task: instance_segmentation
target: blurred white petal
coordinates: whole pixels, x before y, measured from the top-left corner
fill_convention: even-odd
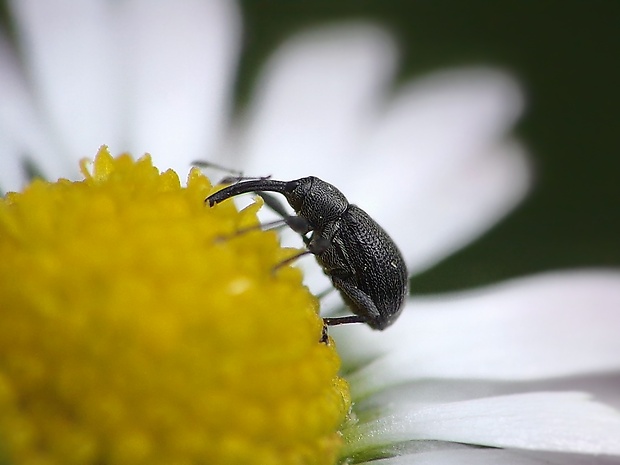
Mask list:
[[[363,158],[350,178],[357,181],[348,194],[352,202],[363,203],[365,209],[393,235],[406,257],[412,273],[422,271],[477,237],[500,219],[522,199],[530,184],[531,173],[524,148],[513,142],[509,134],[523,107],[522,93],[513,78],[495,70],[474,68],[432,74],[414,81],[398,91],[385,112],[377,120]],[[367,173],[372,173],[376,180],[370,190]]]
[[[525,148],[516,143],[506,143],[502,146],[489,147],[487,152],[456,169],[447,170],[444,177],[431,185],[427,184],[420,188],[408,179],[396,188],[404,193],[397,197],[407,200],[399,203],[400,209],[384,209],[384,213],[377,212],[374,216],[391,234],[406,258],[410,274],[416,274],[430,267],[468,244],[488,230],[518,204],[524,197],[530,185],[531,172]],[[391,201],[381,190],[374,201],[384,200],[383,205]]]
[[[553,390],[557,391],[576,390],[590,393],[596,399],[619,410],[620,410],[620,370],[614,372],[597,375],[585,375],[578,377],[563,378],[548,380],[544,380],[534,383],[527,383],[536,390]]]
[[[516,450],[465,447],[460,449],[435,450],[404,454],[389,458],[361,463],[371,465],[468,465],[586,465],[603,465],[618,464],[617,458],[585,456],[580,454],[574,454],[539,452],[531,452]]]
[[[375,420],[357,425],[345,431],[346,453],[350,456],[359,450],[412,440],[439,440],[487,446],[593,454],[620,455],[620,412],[590,400],[586,393],[531,393],[419,407],[414,406],[408,409],[400,405],[398,410],[386,414]]]
[[[18,59],[4,37],[0,33],[0,103],[0,167],[0,188],[6,190],[19,190],[24,186],[26,181],[23,169],[23,156],[36,161],[37,166],[52,180],[62,176],[66,177],[77,171],[77,166],[72,159],[57,156],[53,149],[48,134],[34,103],[34,98],[27,86],[27,80],[23,74]]]
[[[158,166],[173,169],[180,174],[187,173],[191,160],[215,158],[213,151],[230,116],[234,78],[240,44],[241,28],[239,13],[236,4],[227,0],[187,0],[168,2],[145,0],[122,1],[119,30],[125,61],[122,67],[125,104],[125,136],[130,145],[126,148],[135,154],[150,152]]]
[[[78,2],[70,0],[14,0],[11,4],[16,20],[20,47],[43,114],[47,119],[60,153],[67,153],[75,159],[93,155],[104,142],[114,147],[119,147],[122,124],[120,81],[122,70],[116,60],[119,45],[114,34],[114,3],[101,0]]]
[[[18,157],[13,155],[25,151],[25,147],[20,142],[27,139],[26,135],[29,131],[25,128],[33,126],[34,115],[29,112],[30,108],[26,103],[30,97],[25,87],[25,82],[19,71],[17,59],[10,49],[4,37],[0,35],[0,102],[0,146],[0,195],[5,191],[19,189],[22,185],[23,178],[22,166]]]
[[[386,165],[395,170],[406,160],[407,167],[412,169],[410,176],[420,185],[432,183],[434,176],[438,179],[448,176],[450,171],[487,151],[489,146],[493,146],[505,139],[523,110],[523,95],[517,82],[509,75],[493,69],[481,68],[466,68],[458,70],[435,72],[410,82],[398,89],[378,121],[367,151],[372,155],[367,162],[377,168]]]
[[[209,157],[227,121],[239,45],[240,27],[236,4],[225,1],[184,0],[176,2],[151,2],[146,0],[73,2],[69,0],[55,0],[43,3],[36,0],[20,0],[13,3],[22,50],[37,94],[52,125],[56,144],[75,159],[94,154],[101,144],[108,144],[113,152],[130,151],[138,155],[148,151],[152,153],[157,164],[185,174],[192,159]]]
[[[279,179],[293,179],[310,175],[315,175],[340,185],[346,181],[347,174],[362,147],[363,137],[394,73],[395,59],[395,48],[391,38],[381,29],[363,23],[317,28],[289,39],[274,54],[268,62],[255,89],[254,98],[245,116],[245,134],[241,133],[241,151],[244,156],[243,165],[248,173],[255,175],[270,174]],[[340,179],[334,177],[335,172],[340,174]]]
[[[413,379],[401,384],[385,387],[365,398],[356,398],[356,409],[361,410],[380,408],[386,405],[406,404],[427,405],[483,398],[532,392],[548,392],[577,391],[589,393],[595,400],[620,410],[620,374],[617,372],[598,375],[588,375],[536,380],[517,380],[509,381],[503,380],[451,378]]]
[[[290,179],[313,174],[335,184],[349,199],[369,212],[396,240],[401,247],[413,274],[429,267],[477,237],[498,221],[523,198],[530,184],[531,172],[524,149],[507,136],[523,107],[522,95],[515,81],[505,74],[485,68],[432,74],[401,89],[393,98],[388,97],[387,84],[393,73],[393,47],[383,34],[358,24],[347,29],[324,28],[302,35],[286,43],[268,64],[247,116],[247,132],[243,145],[248,174],[272,174],[275,178]],[[239,129],[238,138],[243,139],[244,133]],[[309,278],[311,289],[318,289]]]
[[[507,380],[531,380],[612,372],[620,369],[620,273],[612,271],[576,271],[541,275],[511,281],[479,290],[410,301],[398,324],[391,328],[389,337],[362,327],[334,329],[343,358],[352,363],[370,359],[375,360],[349,376],[355,396],[362,396],[388,386],[416,379],[449,378]]]

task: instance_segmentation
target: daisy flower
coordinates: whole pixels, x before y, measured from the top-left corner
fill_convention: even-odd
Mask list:
[[[0,362],[0,462],[15,463],[430,463],[620,463],[620,310],[620,274],[615,270],[587,270],[544,274],[459,293],[411,298],[398,322],[383,333],[359,325],[332,329],[329,344],[319,343],[321,328],[317,303],[302,285],[299,269],[287,267],[274,274],[271,266],[295,251],[278,248],[274,234],[255,231],[229,240],[234,231],[256,223],[257,202],[237,213],[230,203],[206,210],[201,203],[214,187],[195,169],[184,186],[169,168],[184,177],[192,160],[205,159],[256,174],[287,180],[312,174],[333,183],[388,230],[402,249],[412,275],[429,268],[486,231],[523,198],[532,180],[525,148],[509,134],[523,107],[521,91],[510,76],[496,69],[476,68],[440,72],[392,88],[398,55],[389,35],[374,25],[354,23],[313,29],[289,39],[267,60],[248,106],[233,117],[231,101],[242,32],[238,7],[230,1],[92,2],[17,0],[9,4],[15,23],[14,36],[3,35],[0,41],[0,186],[7,194],[0,205],[2,263]],[[312,260],[301,260],[307,285],[316,293],[330,285]],[[83,163],[79,175],[76,160],[94,155],[103,143],[113,152],[152,153],[152,159],[114,158],[103,148],[92,166]],[[51,183],[36,181],[24,189],[27,169],[35,167],[48,179],[71,178]],[[339,306],[334,292],[322,303],[323,313]]]

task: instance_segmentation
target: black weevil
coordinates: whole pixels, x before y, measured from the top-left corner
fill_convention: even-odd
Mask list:
[[[284,221],[294,230],[302,235],[309,252],[313,254],[355,315],[324,318],[324,323],[329,326],[349,323],[362,322],[377,330],[383,330],[395,321],[402,311],[404,301],[408,293],[408,273],[402,254],[388,234],[364,211],[357,206],[349,204],[345,196],[334,186],[315,177],[311,176],[287,182],[261,178],[237,182],[209,196],[205,201],[211,206],[243,193],[268,191],[283,194],[298,216],[287,215],[274,199],[265,196],[266,203],[284,217]],[[305,236],[311,231],[310,237]]]

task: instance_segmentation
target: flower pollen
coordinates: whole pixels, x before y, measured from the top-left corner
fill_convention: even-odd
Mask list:
[[[301,272],[292,266],[273,267],[295,251],[280,248],[276,233],[257,230],[234,234],[256,223],[260,200],[238,213],[232,201],[210,208],[203,201],[215,188],[196,168],[191,171],[185,188],[174,171],[158,172],[148,155],[136,161],[126,154],[114,159],[103,146],[89,170],[82,162],[83,181],[32,182],[22,193],[8,193],[0,203],[0,463],[41,464],[325,464],[336,463],[342,440],[338,431],[350,407],[348,385],[338,375],[340,362],[333,343],[320,343],[322,326],[317,301],[302,284]]]

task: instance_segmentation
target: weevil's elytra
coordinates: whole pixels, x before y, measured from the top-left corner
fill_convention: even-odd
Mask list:
[[[227,187],[209,196],[205,201],[212,206],[234,196],[250,192],[274,192],[282,194],[298,215],[289,217],[273,198],[265,202],[283,216],[286,224],[301,235],[310,253],[314,254],[318,262],[355,315],[323,319],[326,325],[335,325],[358,322],[362,322],[377,330],[383,330],[394,322],[401,313],[404,301],[408,293],[408,273],[402,254],[388,234],[362,209],[349,203],[345,196],[334,186],[315,177],[311,176],[287,182],[262,178],[242,181]]]

